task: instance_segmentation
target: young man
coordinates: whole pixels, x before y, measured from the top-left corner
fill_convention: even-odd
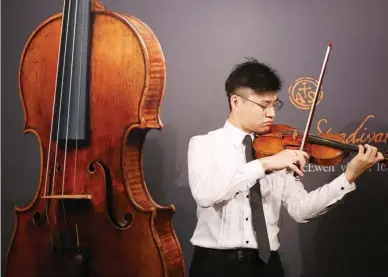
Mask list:
[[[192,137],[189,143],[188,156],[188,164],[189,182],[192,194],[198,206],[197,210],[198,222],[191,241],[195,248],[190,270],[190,277],[256,276],[284,276],[284,271],[277,251],[279,247],[278,234],[278,224],[280,208],[283,203],[291,216],[299,223],[305,222],[326,212],[330,206],[355,189],[355,180],[365,171],[383,158],[376,148],[368,145],[359,146],[359,152],[348,164],[346,171],[330,182],[308,193],[301,182],[294,177],[293,172],[303,176],[302,170],[309,158],[308,154],[301,151],[285,150],[275,155],[260,159],[254,158],[252,147],[253,134],[264,134],[269,130],[277,112],[282,107],[282,103],[278,98],[277,93],[281,88],[281,82],[276,72],[266,65],[254,60],[250,60],[235,67],[227,79],[225,85],[230,108],[230,114],[223,127],[205,134]]]

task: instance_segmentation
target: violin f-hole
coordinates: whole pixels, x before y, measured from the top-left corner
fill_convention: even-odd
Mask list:
[[[98,162],[104,170],[106,186],[106,207],[108,215],[110,220],[116,227],[121,228],[125,228],[129,227],[132,222],[133,217],[131,213],[127,212],[126,211],[120,219],[116,218],[115,214],[116,214],[114,207],[114,198],[112,182],[112,178],[109,169],[106,165],[101,162]],[[89,171],[92,175],[95,171],[95,166],[91,163],[89,167]]]

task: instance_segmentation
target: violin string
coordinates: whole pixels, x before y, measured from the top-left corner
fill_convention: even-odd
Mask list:
[[[349,144],[327,138],[322,137],[314,135],[310,135],[310,137],[322,143],[323,144],[325,143],[332,144],[328,146],[336,147],[340,147],[343,150],[358,151],[358,146],[353,144]]]
[[[55,151],[54,166],[57,162],[58,149],[59,141],[59,133],[60,129],[62,101],[63,93],[63,89],[65,73],[66,63],[67,44],[69,27],[70,12],[71,2],[73,0],[69,0],[68,8],[67,21],[66,31],[65,40],[65,44],[63,56],[64,58],[63,62],[62,75],[61,86],[60,101],[58,115],[58,122],[56,138],[56,147]],[[50,194],[54,195],[55,185],[55,171],[54,169],[52,184],[53,182],[52,189],[52,193]],[[56,225],[56,214],[54,211],[54,221]],[[64,16],[62,20],[65,20]]]
[[[319,135],[309,134],[308,137],[314,139],[315,139],[316,142],[319,142],[323,144],[321,145],[325,145],[324,143],[328,143],[329,144],[331,143],[331,145],[327,145],[326,146],[332,147],[336,147],[342,149],[340,150],[358,151],[358,146],[354,144],[340,142],[329,138],[321,137]],[[298,137],[301,137],[303,134],[303,132],[299,132],[298,130]],[[287,133],[291,133],[292,136],[293,131],[286,131]]]
[[[320,145],[331,147],[343,150],[343,151],[347,151],[358,152],[358,145],[356,144],[349,143],[337,141],[332,139],[319,136],[320,135],[309,134],[308,137],[313,139],[316,140],[312,142],[316,142],[321,144]],[[289,135],[293,135],[294,131],[290,130],[284,130],[286,131],[281,131],[282,136]],[[303,131],[297,130],[298,138],[299,138],[303,135]],[[384,159],[388,161],[388,152],[384,154],[383,153]]]
[[[75,45],[76,36],[75,36],[77,24],[76,25],[77,20],[78,6],[78,0],[75,0],[75,13],[74,24],[72,41],[71,62],[70,68],[69,93],[67,116],[66,129],[65,147],[64,154],[63,171],[62,188],[62,197],[64,194],[65,182],[67,163],[67,158],[68,138],[69,128],[70,114],[71,102],[73,74],[74,57]],[[66,213],[64,203],[62,200],[62,204],[64,220],[64,221],[66,225]]]
[[[76,126],[76,134],[74,162],[74,170],[73,191],[73,195],[75,195],[76,191],[75,192],[76,186],[76,179],[77,165],[78,143],[79,124],[79,120],[77,120]],[[85,7],[83,7],[83,11],[81,19],[82,19],[82,22],[80,22],[81,28],[81,36],[80,55],[79,60],[80,58],[79,67],[79,72],[81,72],[82,66],[82,58],[84,29],[83,26],[85,18]],[[81,82],[79,82],[78,90],[77,111],[77,119],[79,118],[80,104],[80,100]],[[78,226],[76,222],[75,227],[76,241],[77,249],[79,250],[80,245],[80,241],[79,237]],[[81,3],[84,5],[90,4],[90,2],[85,3],[85,1]]]
[[[85,17],[85,8],[83,8],[82,21],[81,26],[82,26],[81,30],[81,34],[80,39],[81,37],[80,53],[79,72],[81,72],[82,64],[82,59],[83,43],[83,39],[82,41],[84,34],[83,21]],[[73,190],[73,194],[75,194],[76,184],[76,179],[77,163],[78,145],[78,141],[77,138],[75,143],[74,172]],[[79,118],[80,102],[80,100],[81,82],[79,82],[78,93],[77,114],[77,118]],[[76,138],[78,137],[79,129],[79,120],[77,120],[76,126]],[[90,3],[89,1],[86,3]]]
[[[54,122],[55,107],[56,99],[56,93],[58,85],[57,82],[58,74],[56,77],[54,93],[54,99],[52,108],[52,112],[50,128],[50,133],[48,141],[48,148],[47,159],[46,168],[45,181],[44,192],[43,197],[47,196],[47,188],[49,172],[51,152],[52,138]],[[50,200],[45,199],[44,201],[46,218],[47,220],[47,224],[50,225],[50,219],[49,221],[47,202]],[[60,68],[60,54],[58,54],[57,63],[57,72],[59,72]],[[64,22],[64,20],[62,20],[60,36],[59,42],[60,41],[62,40],[62,33]],[[64,14],[65,13],[66,1],[64,1],[63,4],[62,14]],[[54,164],[53,170],[56,171],[55,164]],[[51,236],[51,231],[50,233],[50,238]]]

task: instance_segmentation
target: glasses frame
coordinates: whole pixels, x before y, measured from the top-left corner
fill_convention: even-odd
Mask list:
[[[274,105],[266,106],[264,106],[243,96],[238,94],[235,94],[235,95],[240,97],[246,100],[247,100],[252,103],[257,105],[262,108],[263,112],[265,112],[270,108],[272,107],[276,112],[280,110],[283,107],[284,103],[279,99],[276,100],[275,103],[279,103],[281,105],[277,108],[276,109]]]

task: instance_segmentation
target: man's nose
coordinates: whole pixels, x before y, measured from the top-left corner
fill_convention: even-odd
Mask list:
[[[275,111],[274,107],[268,107],[266,110],[266,116],[270,117],[274,117],[275,115]]]

